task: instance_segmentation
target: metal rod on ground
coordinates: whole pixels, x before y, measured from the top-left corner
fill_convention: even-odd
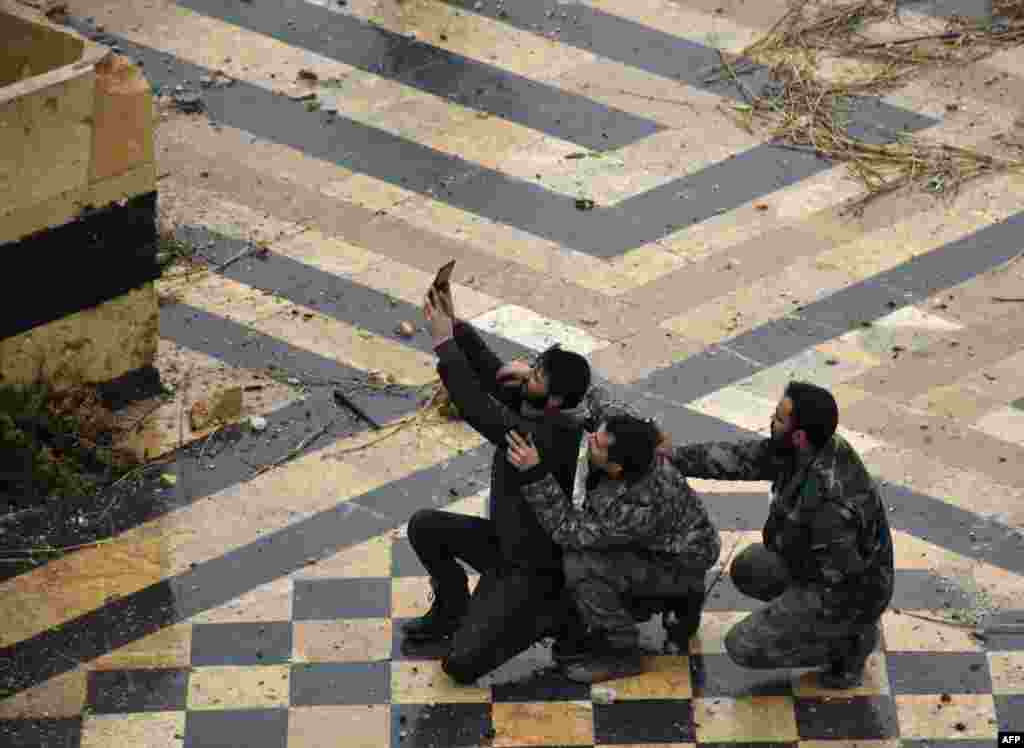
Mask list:
[[[353,412],[358,417],[366,422],[376,430],[380,430],[381,426],[354,403],[339,389],[334,389],[334,398],[337,403]]]

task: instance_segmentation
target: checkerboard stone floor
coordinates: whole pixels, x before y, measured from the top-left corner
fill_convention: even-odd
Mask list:
[[[8,721],[0,724],[5,745],[279,748],[410,746],[565,746],[724,745],[887,746],[901,743],[971,748],[991,745],[998,729],[1019,728],[1024,708],[1024,634],[977,637],[971,631],[914,618],[942,606],[943,584],[925,571],[900,569],[895,606],[883,618],[883,641],[871,657],[863,686],[846,691],[820,690],[813,671],[749,671],[733,665],[721,645],[725,631],[757,604],[743,598],[724,575],[713,591],[701,628],[685,652],[668,652],[657,617],[643,626],[645,648],[650,651],[645,674],[601,685],[615,693],[612,701],[564,678],[553,668],[545,642],[537,645],[471,687],[458,687],[440,670],[438,646],[404,646],[399,625],[426,609],[428,581],[401,530],[391,531],[91,663],[85,675],[84,711],[81,719]],[[478,496],[453,508],[474,511],[482,502]],[[1004,614],[1004,620],[1024,620],[1024,611]]]

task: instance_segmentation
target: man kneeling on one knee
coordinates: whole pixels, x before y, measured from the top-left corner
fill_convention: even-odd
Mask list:
[[[585,627],[576,636],[557,642],[553,654],[571,680],[591,683],[638,674],[642,668],[639,634],[631,603],[658,600],[679,620],[667,626],[673,639],[683,647],[699,625],[707,572],[718,559],[721,542],[704,506],[683,475],[666,461],[657,461],[655,450],[661,436],[655,424],[597,401],[604,393],[597,387],[587,396],[592,412],[600,414],[598,429],[583,433],[571,497],[551,474],[524,487],[524,497],[553,541],[563,548],[564,577]],[[526,471],[541,463],[541,457],[530,439],[510,431],[508,461]]]
[[[752,668],[825,667],[819,678],[825,687],[850,688],[862,682],[865,663],[879,641],[878,622],[893,594],[894,566],[892,539],[885,507],[875,483],[855,450],[836,432],[839,408],[830,392],[816,385],[791,381],[777,407],[771,423],[771,438],[730,443],[720,442],[658,448],[686,476],[720,480],[772,481],[772,500],[761,543],[744,550],[731,564],[731,576],[739,591],[769,603],[730,629],[725,641],[727,652],[738,664]]]

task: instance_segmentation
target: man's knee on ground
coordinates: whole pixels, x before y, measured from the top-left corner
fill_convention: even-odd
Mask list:
[[[755,544],[741,551],[732,562],[729,569],[730,577],[737,589],[744,595],[762,600],[770,600],[783,592],[788,582],[788,573],[780,557],[760,544]]]
[[[407,534],[411,544],[415,545],[424,533],[424,529],[428,531],[433,523],[433,519],[437,512],[435,509],[418,509],[410,518],[407,528]]]
[[[449,655],[442,659],[442,670],[453,680],[458,684],[466,686],[473,684],[483,673],[478,672],[479,668],[472,658],[463,656],[461,657],[451,652]]]
[[[772,667],[765,664],[766,654],[764,648],[751,641],[743,635],[742,630],[739,626],[733,626],[726,635],[724,642],[726,651],[733,662],[742,667],[749,668],[757,668]]]

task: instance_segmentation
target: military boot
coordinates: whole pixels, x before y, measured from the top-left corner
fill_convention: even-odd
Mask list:
[[[879,640],[878,624],[873,624],[843,643],[840,647],[830,666],[819,675],[819,681],[824,687],[834,689],[848,689],[862,685],[866,661],[877,645]]]
[[[663,613],[663,623],[668,639],[674,643],[683,651],[687,651],[690,638],[698,631],[700,625],[705,598],[705,592],[702,587],[699,591],[688,597],[680,604],[675,605]]]
[[[454,634],[467,610],[469,601],[469,593],[464,579],[460,585],[453,581],[442,585],[431,578],[431,593],[432,605],[425,615],[403,623],[402,629],[406,639],[413,641],[427,641],[446,638]]]
[[[643,653],[639,646],[637,630],[617,632],[596,632],[587,638],[584,652],[562,658],[562,667],[567,678],[576,682],[591,684],[638,675],[643,672]]]

